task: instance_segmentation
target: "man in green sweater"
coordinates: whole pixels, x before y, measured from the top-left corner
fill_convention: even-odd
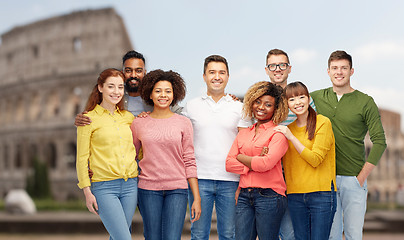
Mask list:
[[[344,230],[346,240],[355,240],[362,239],[362,234],[367,197],[367,184],[366,179],[380,159],[386,147],[386,142],[384,132],[377,105],[371,97],[351,87],[350,78],[354,72],[352,65],[352,57],[344,51],[335,51],[329,57],[327,70],[332,83],[332,87],[312,92],[311,95],[315,103],[318,113],[328,117],[331,121],[335,137],[336,146],[337,202],[337,211],[335,214],[331,232],[330,239],[342,239],[342,234]],[[373,145],[366,160],[364,141],[365,136],[368,131]]]

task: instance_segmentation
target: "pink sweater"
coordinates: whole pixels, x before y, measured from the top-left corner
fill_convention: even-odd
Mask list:
[[[139,163],[140,171],[138,187],[143,189],[152,190],[188,189],[187,178],[197,178],[196,162],[194,154],[193,139],[193,131],[191,121],[186,117],[175,114],[171,117],[166,119],[155,119],[149,116],[145,118],[137,118],[133,121],[131,126],[134,144],[138,152],[141,146],[143,149],[143,158]]]
[[[230,150],[226,160],[226,171],[240,174],[240,178],[239,187],[244,188],[252,187],[259,188],[271,188],[277,193],[285,196],[286,186],[282,172],[281,159],[288,149],[288,141],[282,133],[277,133],[273,130],[276,125],[271,121],[259,126],[263,131],[255,135],[256,128],[256,124],[246,129],[241,130],[238,134]],[[236,159],[238,154],[242,154],[253,157],[251,163],[252,171],[247,167]],[[263,156],[259,156],[264,146],[269,148],[268,153]]]

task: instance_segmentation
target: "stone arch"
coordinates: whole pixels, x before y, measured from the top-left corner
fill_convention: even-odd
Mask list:
[[[4,144],[3,149],[3,154],[2,154],[4,158],[3,165],[5,170],[9,169],[10,168],[9,153],[9,148],[7,144]]]
[[[76,153],[77,155],[76,148],[76,142],[72,142],[74,141],[70,142],[69,142],[66,147],[66,164],[69,169],[75,169],[76,165]]]
[[[82,110],[80,104],[80,99],[82,94],[82,90],[81,87],[75,87],[71,89],[70,88],[70,92],[68,96],[68,104],[66,105],[66,109],[64,110],[66,115],[64,116],[69,117],[75,117],[78,113],[82,112]]]
[[[35,158],[39,158],[39,151],[37,145],[33,143],[31,143],[29,147],[29,156],[28,154],[29,158],[28,168],[32,168],[33,167],[33,163]]]
[[[37,93],[39,92],[35,92],[32,96],[30,102],[30,106],[28,110],[29,112],[29,119],[32,121],[38,120],[40,115],[41,107],[41,98],[40,94]]]
[[[49,92],[49,94],[46,105],[47,109],[46,113],[46,117],[47,119],[51,119],[57,116],[58,116],[60,107],[60,99],[59,99],[57,90],[56,89],[54,90]]]
[[[22,152],[22,146],[19,142],[17,145],[16,143],[15,156],[15,168],[17,169],[21,169],[23,165]]]
[[[47,144],[45,148],[45,161],[51,169],[56,169],[57,165],[57,152],[56,145],[52,142],[51,142]]]

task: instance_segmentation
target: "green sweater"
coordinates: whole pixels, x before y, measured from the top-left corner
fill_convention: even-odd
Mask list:
[[[364,140],[365,136],[368,131],[373,145],[368,156],[367,162],[377,165],[386,147],[386,142],[383,128],[377,106],[374,101],[373,98],[361,92],[356,90],[351,93],[344,94],[339,102],[332,87],[316,91],[310,94],[314,101],[317,109],[317,112],[327,117],[331,120],[333,132],[334,132],[336,148],[336,175],[357,176],[366,162]]]

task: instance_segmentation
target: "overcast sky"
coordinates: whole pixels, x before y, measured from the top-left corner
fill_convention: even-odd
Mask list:
[[[198,96],[206,90],[202,77],[204,57],[213,54],[220,54],[228,59],[230,76],[227,92],[243,96],[249,86],[258,81],[268,80],[264,70],[266,53],[273,48],[284,49],[289,55],[292,67],[289,82],[298,80],[304,82],[311,91],[331,86],[327,71],[327,59],[333,50],[344,50],[352,55],[355,72],[350,81],[353,87],[372,96],[380,107],[399,112],[404,116],[403,92],[404,88],[404,77],[402,71],[404,67],[404,1],[342,0],[338,1],[310,0],[303,1],[299,0],[280,1],[266,0],[249,1],[233,0],[229,1],[213,0],[196,1],[182,0],[137,1],[77,0],[62,1],[48,0],[3,1],[0,11],[0,34],[5,33],[14,27],[50,17],[68,13],[79,10],[113,7],[123,18],[134,48],[145,55],[148,71],[159,68],[166,70],[172,69],[180,73],[187,82],[188,94],[186,100]]]

